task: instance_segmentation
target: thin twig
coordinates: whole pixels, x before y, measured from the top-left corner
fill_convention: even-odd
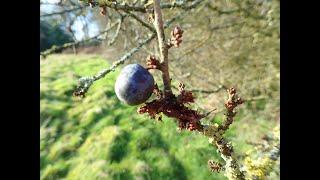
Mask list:
[[[102,31],[96,35],[90,38],[79,41],[74,42],[66,43],[60,46],[52,46],[51,48],[44,51],[39,54],[44,57],[45,57],[49,55],[58,51],[60,51],[64,49],[69,48],[73,46],[76,46],[80,44],[97,38],[103,34],[109,31],[116,25],[117,25],[118,21],[117,23],[112,24],[110,27],[103,31]]]
[[[193,2],[189,5],[186,5],[184,1],[174,1],[173,3],[169,3],[163,4],[160,5],[161,9],[170,8],[180,8],[184,10],[189,10],[196,7],[199,4],[205,0],[194,0],[196,1],[191,1]]]
[[[144,21],[134,14],[129,11],[125,11],[127,14],[136,20],[143,26],[147,28],[154,33],[156,33],[156,32],[155,28],[154,28],[148,24],[148,23]]]
[[[117,28],[115,33],[111,40],[110,40],[108,44],[109,46],[113,45],[116,40],[118,36],[124,19],[123,15],[119,20]]]
[[[266,96],[255,96],[257,97],[253,97],[245,99],[246,102],[255,101],[267,99],[269,98]]]
[[[72,12],[75,11],[85,8],[85,6],[80,6],[78,7],[77,7],[70,9],[65,10],[60,12],[56,12],[48,14],[44,14],[39,17],[47,17],[57,15],[59,15]]]
[[[107,2],[97,3],[98,6],[106,6],[113,9],[118,10],[129,11],[133,12],[132,11],[138,12],[145,13],[147,12],[146,7],[142,6],[132,6],[125,3],[124,4],[116,3],[112,3],[105,1]],[[190,5],[187,5],[186,2],[181,1],[183,2],[166,3],[162,3],[160,6],[161,9],[180,8],[184,10],[189,10],[194,8],[199,4],[205,0],[195,0],[191,2]]]
[[[102,78],[107,74],[110,72],[115,70],[115,68],[121,64],[122,64],[127,60],[135,53],[141,49],[144,45],[148,44],[151,40],[155,38],[155,34],[151,35],[151,36],[140,43],[139,44],[138,46],[134,48],[123,56],[118,60],[114,62],[112,66],[108,69],[103,70],[98,73],[97,75],[93,76],[94,80],[95,81]]]
[[[211,90],[197,89],[190,89],[189,91],[197,93],[214,94],[213,93],[221,92],[219,91],[224,90],[228,89],[223,85],[220,85],[217,89]],[[178,90],[178,88],[174,86],[172,86],[174,89]],[[253,102],[253,99],[252,100]]]
[[[226,110],[227,108],[226,116],[225,120],[219,129],[226,131],[233,122],[234,121],[234,117],[236,114],[236,112],[234,110],[237,106],[245,102],[240,98],[237,96],[236,91],[234,88],[231,88],[227,90],[229,95],[228,99],[225,104]]]

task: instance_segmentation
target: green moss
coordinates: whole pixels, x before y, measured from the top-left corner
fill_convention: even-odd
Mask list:
[[[128,143],[130,140],[130,134],[124,131],[122,133],[115,138],[109,149],[109,155],[108,159],[112,162],[116,161],[117,162],[121,161],[126,155],[128,153],[128,149],[127,147]]]
[[[52,166],[52,164],[50,164],[47,166],[46,167],[40,175],[42,180],[50,180],[59,179],[65,176],[68,171],[68,164],[67,164],[62,161],[57,161],[59,162],[55,162]]]
[[[131,146],[132,150],[136,153],[143,153],[143,151],[147,151],[151,148],[157,147],[163,149],[167,149],[167,146],[162,139],[161,135],[156,132],[155,131],[154,129],[142,128],[141,128],[132,132],[132,140],[129,145]]]
[[[110,156],[110,150],[109,150],[112,146],[112,144],[116,138],[120,133],[120,129],[115,126],[109,126],[105,128],[99,133],[93,134],[88,137],[78,150],[78,155],[70,161],[72,169],[67,175],[67,179],[99,179],[103,178],[109,174],[107,173],[108,167],[108,159]]]

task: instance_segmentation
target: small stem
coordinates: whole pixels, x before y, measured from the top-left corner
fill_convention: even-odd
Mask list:
[[[233,88],[229,88],[231,89],[227,89],[228,95],[229,95],[228,99],[225,104],[226,110],[227,110],[226,114],[225,119],[220,128],[221,130],[226,131],[233,122],[235,117],[236,113],[234,110],[237,106],[243,103],[244,103],[244,101],[236,95],[236,90]]]
[[[159,50],[160,50],[160,61],[161,65],[162,77],[163,80],[165,97],[169,97],[173,95],[171,88],[171,81],[169,73],[168,64],[168,48],[165,41],[165,37],[163,23],[161,9],[160,4],[160,0],[154,0],[154,10],[155,18],[154,25],[157,33]]]
[[[244,180],[245,178],[245,172],[240,169],[240,166],[238,161],[236,157],[235,156],[232,145],[224,139],[223,135],[224,135],[226,131],[233,122],[233,119],[236,113],[235,111],[234,111],[237,106],[243,103],[243,100],[237,96],[236,91],[234,88],[228,88],[227,91],[229,96],[225,104],[225,107],[227,111],[226,115],[225,113],[226,119],[222,125],[218,125],[204,126],[203,130],[198,132],[202,132],[205,136],[209,137],[209,142],[217,147],[222,158],[224,159],[225,163],[224,167],[225,171],[225,176],[230,180]]]
[[[147,28],[154,33],[156,33],[156,30],[146,22],[145,22],[136,15],[129,11],[125,11],[126,13],[137,21],[143,26]]]

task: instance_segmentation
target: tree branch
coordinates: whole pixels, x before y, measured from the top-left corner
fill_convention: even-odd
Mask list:
[[[109,1],[102,1],[104,2],[96,3],[96,5],[101,6],[106,6],[113,9],[118,10],[129,11],[133,11],[137,12],[146,13],[147,11],[146,7],[142,6],[132,6],[125,3],[126,4],[113,3]],[[180,8],[185,10],[189,10],[196,7],[199,4],[205,0],[195,0],[191,2],[190,5],[187,5],[186,2],[182,2],[166,3],[159,5],[161,9]]]
[[[122,16],[119,20],[117,28],[115,33],[113,37],[112,38],[108,43],[109,46],[114,44],[114,43],[116,40],[118,36],[124,19],[124,16]]]
[[[213,11],[219,12],[218,13],[219,15],[226,14],[230,14],[240,12],[240,9],[225,10],[221,10],[216,7],[213,7],[209,2],[207,3],[206,4],[208,8],[209,9]]]
[[[160,0],[154,0],[154,13],[155,17],[154,24],[157,34],[159,50],[160,50],[160,59],[162,75],[163,82],[164,86],[164,90],[165,96],[172,96],[171,83],[171,81],[168,68],[168,48],[165,41],[165,37],[163,23],[161,10],[160,5]]]
[[[189,10],[196,7],[199,4],[205,0],[194,0],[190,5],[186,5],[185,2],[181,1],[174,1],[173,3],[169,3],[163,4],[160,5],[161,9],[170,8],[180,8],[185,10]]]
[[[219,86],[217,89],[213,90],[209,90],[197,89],[193,89],[189,91],[194,92],[209,94],[216,93],[224,89],[225,89],[227,88],[223,85]]]
[[[119,61],[114,62],[112,66],[110,68],[100,71],[97,75],[93,76],[93,80],[95,81],[102,78],[107,74],[112,71],[114,71],[116,67],[122,64],[127,60],[135,53],[141,49],[144,45],[148,44],[151,40],[155,38],[155,33],[148,38],[146,39],[142,42],[136,47],[132,49],[118,60]]]
[[[223,138],[223,135],[233,121],[233,118],[235,115],[234,109],[240,104],[243,103],[241,99],[237,97],[235,88],[231,88],[227,90],[229,97],[225,104],[225,105],[227,112],[225,115],[227,120],[226,122],[219,126],[218,124],[208,126],[204,125],[204,127],[202,131],[200,130],[204,135],[209,137],[209,142],[214,145],[217,146],[222,158],[224,159],[225,163],[224,168],[225,172],[225,176],[230,180],[244,180],[245,178],[244,172],[240,170],[240,167],[234,153],[232,145]],[[209,160],[210,163],[213,160]]]
[[[60,51],[64,49],[70,48],[71,47],[76,46],[80,44],[91,40],[94,39],[98,38],[99,36],[109,31],[119,23],[117,22],[113,24],[110,27],[103,31],[102,31],[96,35],[90,38],[79,41],[74,42],[66,43],[60,46],[53,46],[49,49],[45,50],[46,51],[40,52],[41,57],[42,56],[45,57],[49,55],[58,51]]]
[[[146,13],[146,8],[142,6],[131,6],[127,4],[111,3],[107,1],[104,3],[100,3],[99,6],[106,6],[113,9],[117,10],[130,11],[134,11],[139,12]]]
[[[43,57],[45,57],[51,54],[71,47],[76,46],[82,43],[89,41],[93,39],[95,39],[101,35],[106,33],[107,32],[108,32],[120,22],[115,22],[109,27],[103,31],[102,31],[95,36],[94,36],[90,38],[75,42],[67,43],[64,44],[60,46],[53,46],[49,49],[46,50],[42,52],[40,52],[40,55]],[[168,28],[173,22],[182,17],[186,14],[186,11],[183,11],[183,12],[172,18],[165,23],[164,28]],[[128,14],[124,14],[126,15],[123,15],[123,19],[124,18],[129,15]]]
[[[219,85],[216,89],[212,90],[196,89],[190,89],[189,91],[197,93],[201,93],[210,94],[220,92],[222,90],[226,90],[227,88],[227,87],[223,85]],[[174,86],[172,86],[174,90],[175,89],[177,90],[179,89]],[[251,101],[254,101],[252,98]]]

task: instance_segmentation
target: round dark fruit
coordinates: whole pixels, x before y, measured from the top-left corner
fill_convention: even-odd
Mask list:
[[[145,68],[138,64],[131,64],[126,66],[125,66],[120,73],[120,74],[117,79],[115,85],[115,91],[117,96],[119,100],[129,105],[137,105],[145,102],[151,95],[153,91],[154,87],[154,79],[152,75]]]

